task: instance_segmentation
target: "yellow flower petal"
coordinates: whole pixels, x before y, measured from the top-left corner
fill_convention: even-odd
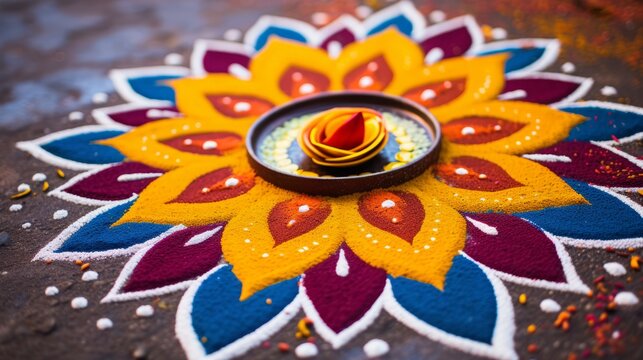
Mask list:
[[[343,240],[340,231],[341,218],[331,203],[297,195],[292,194],[276,198],[263,198],[252,206],[252,211],[243,211],[229,221],[224,230],[222,241],[224,258],[233,265],[233,271],[242,283],[242,300],[271,284],[297,276],[336,252]],[[298,212],[299,206],[307,206],[306,212]],[[293,211],[289,212],[288,207],[293,207]]]
[[[572,128],[584,120],[583,116],[564,112],[542,105],[521,102],[505,101],[493,101],[462,107],[450,107],[441,114],[442,129],[444,137],[443,152],[453,153],[476,154],[483,152],[494,152],[512,154],[525,154],[555,144],[565,139]]]
[[[204,225],[227,220],[243,212],[247,212],[260,197],[271,201],[276,194],[281,194],[282,190],[274,188],[255,175],[245,162],[245,156],[239,157],[232,156],[225,158],[235,167],[221,167],[221,164],[206,162],[180,168],[166,173],[146,187],[126,214],[120,219],[118,223],[133,222],[147,222],[167,224],[182,224],[188,226]]]
[[[252,74],[252,82],[260,88],[271,89],[277,87],[277,91],[286,96],[294,98],[307,95],[311,95],[321,92],[341,89],[341,85],[336,75],[334,62],[323,49],[312,47],[299,43],[274,37],[269,40],[267,44],[253,59],[250,65],[250,70]]]
[[[356,254],[370,265],[384,269],[393,276],[403,276],[442,288],[446,274],[451,267],[452,259],[464,246],[466,235],[466,224],[462,216],[448,205],[437,200],[430,195],[421,193],[412,182],[397,188],[371,192],[344,203],[344,212],[343,217],[347,243]]]
[[[476,58],[466,58],[460,57],[441,61],[434,65],[426,66],[412,73],[399,74],[402,81],[396,83],[396,87],[390,87],[387,91],[405,97],[429,108],[439,120],[449,113],[449,109],[458,109],[473,103],[494,99],[502,90],[504,85],[504,63],[507,56],[502,54]]]
[[[173,81],[172,85],[175,90],[177,105],[180,111],[187,117],[192,117],[204,121],[216,120],[217,123],[228,121],[238,127],[239,131],[245,132],[256,118],[272,108],[289,100],[285,95],[281,94],[276,83],[264,82],[259,83],[252,80],[243,80],[228,74],[211,74],[201,78],[186,78]]]
[[[411,40],[394,29],[390,29],[361,41],[350,44],[342,51],[337,61],[337,70],[344,89],[380,91],[389,92],[389,89],[399,89],[399,83],[404,83],[403,77],[414,76],[420,71],[424,62],[422,49]]]
[[[586,203],[585,199],[577,193],[561,179],[546,168],[532,161],[515,156],[489,153],[481,153],[474,156],[444,155],[439,164],[419,178],[425,190],[460,211],[469,212],[485,212],[489,211],[510,213]]]
[[[167,170],[199,162],[207,162],[221,166],[227,166],[231,164],[228,160],[219,155],[245,152],[245,145],[243,141],[243,132],[239,132],[239,126],[231,122],[203,121],[198,121],[191,119],[171,119],[152,122],[136,128],[117,137],[101,141],[101,143],[109,145],[117,149],[130,160],[140,162],[150,166]],[[220,146],[216,140],[222,144],[225,138],[234,142],[227,147]],[[204,144],[207,138],[213,139],[214,143]],[[191,145],[184,145],[180,142],[188,140]],[[213,147],[207,151],[203,151],[204,148]]]

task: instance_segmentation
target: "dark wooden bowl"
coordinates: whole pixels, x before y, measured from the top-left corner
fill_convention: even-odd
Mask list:
[[[250,129],[246,138],[246,145],[250,163],[258,176],[279,187],[296,192],[313,195],[338,196],[380,188],[386,188],[406,182],[420,175],[432,164],[438,160],[441,140],[440,125],[431,113],[417,104],[403,98],[375,92],[363,92],[344,91],[325,93],[296,100],[275,108],[261,116]],[[257,154],[258,148],[265,137],[286,121],[298,117],[319,112],[340,106],[345,107],[369,107],[381,112],[390,112],[407,119],[414,120],[426,129],[431,138],[431,146],[425,154],[398,168],[371,174],[337,177],[310,177],[284,172],[263,162]]]

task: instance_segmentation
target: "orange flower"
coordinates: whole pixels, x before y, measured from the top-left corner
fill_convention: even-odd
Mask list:
[[[305,153],[317,164],[325,166],[338,167],[351,166],[362,163],[377,155],[386,144],[388,139],[388,134],[383,122],[382,116],[379,112],[366,108],[335,108],[315,115],[298,137],[298,142]]]

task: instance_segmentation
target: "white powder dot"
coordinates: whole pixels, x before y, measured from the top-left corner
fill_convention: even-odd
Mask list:
[[[37,182],[42,182],[46,180],[47,178],[47,176],[43,173],[35,173],[32,177],[32,181]]]
[[[16,212],[22,210],[23,206],[20,204],[12,204],[9,208],[10,211],[12,212]]]
[[[302,94],[310,94],[314,92],[315,90],[315,86],[309,83],[305,83],[301,85],[300,84],[299,91]]]
[[[99,330],[104,330],[109,329],[113,327],[113,322],[108,318],[102,318],[97,321],[96,326]]]
[[[151,317],[154,313],[154,308],[150,305],[141,305],[143,306],[139,306],[136,310],[136,315],[139,317]]]
[[[543,299],[540,304],[540,308],[543,312],[552,313],[560,311],[561,308],[559,304],[555,301],[551,299]]]
[[[180,65],[182,64],[184,59],[182,54],[175,53],[171,53],[166,55],[164,61],[166,65]]]
[[[389,199],[386,200],[385,200],[381,203],[381,207],[384,208],[391,208],[395,206],[396,204],[395,202]]]
[[[611,86],[605,86],[601,88],[601,94],[605,96],[613,96],[617,94],[617,89]]]
[[[305,204],[300,206],[299,205],[298,211],[301,213],[305,213],[309,211],[310,209],[311,208],[307,205]]]
[[[444,21],[446,18],[446,14],[442,11],[438,10],[434,10],[429,14],[429,18],[432,22],[437,23]]]
[[[430,89],[427,89],[423,91],[420,96],[421,98],[421,100],[425,101],[433,99],[436,97],[436,93],[434,90]]]
[[[311,19],[314,25],[324,25],[328,23],[330,19],[329,15],[327,13],[323,12],[316,12],[312,14]]]
[[[617,305],[627,306],[634,305],[638,304],[639,300],[635,294],[631,292],[620,292],[615,296],[614,301]]]
[[[30,186],[28,184],[22,183],[17,188],[18,192],[22,192],[25,191],[30,190]]]
[[[251,107],[250,103],[242,101],[238,101],[233,107],[235,112],[242,113],[240,112],[245,112],[249,111]]]
[[[463,168],[456,168],[455,173],[458,175],[467,175],[469,173],[467,169]]]
[[[233,187],[238,185],[240,181],[236,178],[232,177],[230,178],[228,178],[225,182],[225,186],[228,187]]]
[[[372,12],[372,9],[368,6],[365,5],[361,5],[357,7],[356,6],[355,13],[359,18],[365,18],[369,16]]]
[[[234,28],[225,31],[223,35],[223,38],[228,41],[236,41],[240,40],[243,34],[241,30]]]
[[[475,134],[475,129],[472,127],[466,126],[468,127],[463,127],[461,131],[461,134],[467,136],[465,135],[470,135]]]
[[[82,278],[83,281],[94,281],[98,279],[98,273],[94,271],[87,271],[83,273]]]
[[[575,65],[573,63],[569,62],[565,62],[561,67],[561,70],[566,73],[573,73],[576,69]]]
[[[491,31],[491,37],[495,40],[499,40],[506,39],[508,34],[507,35],[507,31],[503,28],[497,27],[498,28],[493,28]]]
[[[27,223],[22,224],[22,228],[24,229],[28,229],[33,225],[29,222],[25,222]]]
[[[69,112],[68,119],[71,121],[78,121],[83,120],[84,116],[84,115],[82,112],[78,111],[74,111],[70,113]]]
[[[428,64],[433,64],[443,59],[444,55],[444,53],[443,49],[439,47],[435,47],[429,51],[425,57],[425,62]]]
[[[103,104],[107,102],[108,100],[108,94],[107,94],[103,92],[99,92],[99,93],[94,94],[92,98],[92,102],[95,104]]]
[[[363,348],[364,352],[368,358],[373,358],[380,357],[386,354],[390,351],[390,346],[386,341],[379,339],[372,339],[365,344]]]
[[[45,289],[45,295],[48,296],[54,296],[58,294],[59,294],[59,290],[57,287],[53,286],[50,286]]]
[[[77,297],[71,300],[71,307],[74,309],[82,309],[87,307],[88,305],[88,301],[86,298],[82,297]]]
[[[203,143],[202,148],[204,150],[208,150],[215,149],[218,147],[218,143],[217,142],[212,140],[208,140]]]
[[[374,82],[374,79],[370,76],[366,75],[361,77],[358,83],[361,88],[366,88],[372,86]]]
[[[68,216],[68,211],[63,209],[61,209],[56,211],[55,211],[53,215],[53,219],[57,220],[65,218]]]
[[[296,347],[295,352],[296,356],[300,358],[308,358],[313,357],[318,355],[318,349],[316,345],[315,344],[306,342],[301,344]]]
[[[604,268],[610,275],[615,276],[620,276],[624,275],[628,272],[627,271],[624,266],[616,262],[611,262],[604,264]]]

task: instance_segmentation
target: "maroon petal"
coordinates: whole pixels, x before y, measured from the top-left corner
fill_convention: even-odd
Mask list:
[[[473,18],[469,16],[464,16],[427,28],[425,32],[424,39],[418,42],[426,54],[435,49],[439,49],[442,55],[440,59],[444,59],[463,55],[470,49],[482,41],[481,31]]]
[[[222,253],[220,240],[223,232],[224,223],[211,225],[186,228],[173,233],[160,241],[147,250],[138,262],[120,291],[121,294],[156,289],[193,279],[205,273],[216,266],[221,258]]]
[[[236,64],[248,68],[250,61],[250,57],[247,53],[242,44],[222,41],[197,40],[195,46],[191,61],[194,73],[227,73],[232,65]]]
[[[350,29],[346,28],[341,28],[328,36],[321,42],[320,47],[326,50],[328,50],[330,43],[335,42],[341,44],[342,48],[351,43],[356,41],[356,36]]]
[[[560,176],[581,180],[593,184],[609,187],[618,187],[639,188],[643,187],[643,171],[635,164],[629,160],[611,151],[588,142],[562,142],[550,147],[539,150],[537,154],[531,154],[523,156],[538,162]]]
[[[107,125],[112,125],[115,123],[131,127],[137,127],[147,123],[168,118],[181,117],[182,115],[175,106],[162,106],[164,105],[155,106],[151,105],[145,106],[127,104],[110,107],[97,109],[92,112],[92,116],[100,123]]]
[[[254,174],[248,173],[235,174],[231,168],[221,168],[205,174],[197,178],[184,189],[171,203],[202,203],[222,201],[245,194],[254,186]]]
[[[363,317],[374,304],[384,289],[386,282],[386,272],[370,266],[353,253],[348,246],[343,245],[338,252],[306,272],[303,281],[306,294],[324,324],[334,332],[339,333],[354,324]]]
[[[493,192],[523,186],[522,184],[511,177],[506,171],[496,164],[480,158],[469,156],[462,156],[451,159],[451,163],[441,163],[436,166],[435,173],[436,178],[449,186],[471,190]]]
[[[524,278],[562,283],[566,283],[566,276],[555,246],[545,234],[525,220],[510,215],[494,213],[487,214],[467,214],[467,241],[464,252],[475,260],[497,271]]]
[[[547,74],[541,73],[518,77],[510,78],[506,80],[505,85],[498,99],[523,101],[543,104],[550,104],[564,101],[569,102],[577,100],[587,93],[592,84],[591,79],[559,74]]]
[[[105,168],[97,172],[91,173],[88,177],[82,174],[72,180],[67,184],[55,191],[56,195],[63,197],[68,194],[87,199],[99,201],[111,201],[124,200],[130,198],[134,193],[139,193],[150,183],[165,171],[150,167],[141,163],[133,162],[125,162]]]

